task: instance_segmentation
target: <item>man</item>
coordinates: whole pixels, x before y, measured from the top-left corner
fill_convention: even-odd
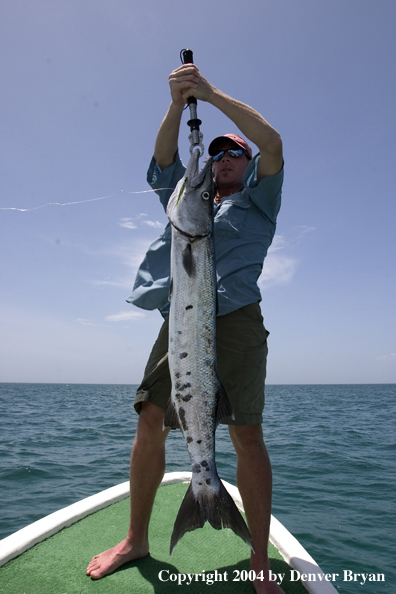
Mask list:
[[[237,483],[242,497],[255,551],[251,556],[251,567],[257,573],[268,577],[269,563],[267,552],[271,507],[272,482],[270,461],[264,444],[261,425],[264,402],[264,385],[268,334],[263,325],[259,305],[261,297],[257,282],[266,253],[274,235],[283,179],[282,143],[279,134],[252,108],[224,94],[206,80],[195,65],[188,64],[172,72],[169,78],[172,101],[157,135],[153,160],[148,171],[148,181],[157,192],[165,208],[170,196],[174,187],[185,171],[178,156],[178,138],[182,113],[188,98],[193,96],[221,110],[260,151],[253,159],[251,148],[240,136],[232,134],[216,138],[209,146],[209,154],[214,157],[213,168],[217,191],[215,199],[215,231],[218,299],[217,344],[219,375],[231,403],[236,420],[225,418],[237,456]],[[170,230],[168,226],[162,235],[150,248],[139,270],[130,302],[147,309],[158,308],[166,319],[154,346],[135,400],[135,408],[140,415],[131,457],[130,484],[130,527],[126,539],[113,548],[93,558],[86,572],[94,579],[99,579],[124,563],[148,555],[148,527],[156,491],[165,472],[165,442],[169,430],[163,431],[164,412],[171,388],[167,358],[167,328],[169,279]],[[282,594],[281,587],[266,578],[262,581],[256,580],[254,585],[258,593]]]

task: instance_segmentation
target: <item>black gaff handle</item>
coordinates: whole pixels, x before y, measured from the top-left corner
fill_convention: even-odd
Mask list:
[[[189,107],[190,113],[190,120],[186,123],[190,127],[191,133],[191,145],[194,146],[198,145],[202,145],[202,154],[203,152],[203,147],[200,132],[200,126],[202,122],[197,116],[197,99],[194,97],[189,97],[187,101]],[[182,60],[184,64],[193,64],[193,51],[189,49],[185,49],[181,51]]]
[[[182,49],[182,53],[183,59],[182,57],[183,64],[193,64],[193,54],[192,50],[188,49],[184,49],[183,51]],[[198,100],[194,97],[189,97],[188,100],[188,105],[194,104],[196,105]]]
[[[188,49],[183,49],[185,50],[182,50],[183,59],[183,63],[185,64],[189,63],[193,63],[193,54],[192,50]]]

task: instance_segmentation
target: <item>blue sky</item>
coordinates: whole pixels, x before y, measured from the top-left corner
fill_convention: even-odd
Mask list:
[[[260,280],[263,316],[271,333],[267,383],[396,383],[395,278],[395,79],[394,75],[396,3],[392,0],[227,0],[202,0],[198,3],[118,0],[15,0],[0,4],[1,147],[0,214],[1,261],[0,266],[0,382],[138,383],[161,322],[159,312],[145,312],[126,303],[138,266],[149,244],[158,236],[167,220],[155,194],[147,193],[146,170],[152,155],[156,132],[169,104],[168,74],[180,65],[179,50],[188,47],[194,50],[194,60],[208,80],[223,91],[253,106],[283,135],[285,159],[285,183],[277,233]],[[232,124],[212,107],[201,102],[197,105],[206,148],[215,135],[236,130]],[[188,158],[187,111],[181,126],[180,151],[185,163]]]

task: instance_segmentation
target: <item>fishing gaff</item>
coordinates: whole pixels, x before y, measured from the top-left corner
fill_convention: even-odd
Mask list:
[[[199,128],[202,122],[197,116],[197,99],[194,97],[188,97],[188,105],[190,112],[190,120],[186,123],[190,128],[191,133],[188,137],[190,141],[190,154],[192,154],[195,149],[199,148],[200,152],[200,156],[202,156],[204,152],[203,140],[203,136]],[[181,50],[181,55],[183,64],[193,64],[193,54],[192,50],[188,49]]]

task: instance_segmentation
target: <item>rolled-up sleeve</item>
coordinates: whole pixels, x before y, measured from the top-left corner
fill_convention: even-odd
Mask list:
[[[283,167],[277,174],[263,178],[257,184],[257,168],[259,155],[256,155],[249,165],[244,175],[243,179],[246,191],[257,208],[275,224],[281,205],[281,199],[282,187],[284,176],[284,171]]]
[[[170,259],[171,231],[169,223],[159,238],[151,244],[137,272],[132,292],[126,301],[136,306],[148,310],[159,309],[163,317],[167,317],[169,310],[169,303],[168,299],[170,279]],[[184,176],[185,168],[177,154],[174,162],[162,171],[153,156],[147,174],[147,182],[157,194],[165,210],[170,197],[179,180]]]
[[[177,153],[174,162],[163,170],[161,170],[154,157],[152,159],[147,174],[147,181],[152,188],[156,192],[160,199],[160,201],[165,210],[169,200],[178,182],[183,176],[186,169],[181,161],[178,153]]]

